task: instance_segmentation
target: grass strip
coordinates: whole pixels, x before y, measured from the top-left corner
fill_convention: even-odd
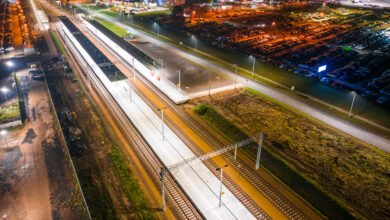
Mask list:
[[[99,17],[95,18],[98,22],[113,32],[117,35],[121,37],[128,35],[127,31],[125,30],[127,29],[124,29],[118,26],[113,24],[113,23],[107,21],[99,18],[97,18]]]
[[[261,164],[269,171],[283,182],[294,191],[308,201],[319,210],[326,215],[332,218],[341,219],[351,219],[353,218],[341,201],[340,201],[334,196],[322,190],[313,182],[308,178],[300,174],[294,167],[284,160],[278,155],[272,152],[264,145],[261,158]],[[208,104],[199,104],[192,110],[196,113],[212,127],[218,131],[223,136],[232,142],[236,142],[249,137],[249,135],[244,132],[226,118],[211,106]],[[256,150],[256,146],[249,148],[243,148],[243,150],[251,159],[255,160]]]
[[[66,56],[65,50],[59,39],[57,34],[56,33],[53,29],[50,29],[50,34],[52,38],[53,39],[56,46],[60,53]]]
[[[127,165],[126,159],[123,154],[117,146],[113,144],[111,151],[109,155],[113,163],[118,175],[123,189],[126,194],[130,200],[133,207],[138,213],[141,219],[157,219],[153,212],[149,210],[149,205],[146,198],[143,193],[137,180],[133,176]]]

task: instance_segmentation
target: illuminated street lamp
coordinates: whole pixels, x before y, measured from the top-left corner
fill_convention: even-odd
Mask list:
[[[181,70],[179,69],[177,70],[178,74],[178,85],[177,83],[179,91],[181,90]]]
[[[253,61],[252,66],[252,79],[254,77],[255,63],[256,60],[254,55],[250,55],[250,57],[251,57]]]
[[[12,70],[13,73],[14,71],[14,63],[11,61],[7,61],[6,64],[8,67],[12,67],[13,72]]]
[[[164,110],[168,109],[166,108],[168,107],[163,107],[156,110],[161,112],[161,126],[162,140],[166,139],[165,138],[164,129]]]
[[[194,39],[194,47],[196,51],[197,49],[197,39],[194,34],[193,36],[192,34],[191,38]]]
[[[160,30],[159,26],[155,21],[153,25],[154,26],[158,25],[157,26],[157,34],[159,38],[160,36]]]
[[[7,135],[8,132],[5,130],[1,130],[0,133],[0,135],[4,137],[6,143],[7,149],[9,147],[6,135]]]
[[[0,89],[1,91],[4,95],[6,101],[9,101],[7,99],[7,95],[6,95],[8,91],[9,93],[9,89],[7,87],[3,87]]]
[[[348,118],[350,118],[352,114],[352,110],[354,105],[354,103],[356,96],[356,92],[355,91],[351,92],[353,93],[353,96],[351,105],[349,113]]]
[[[223,191],[222,193],[223,181],[223,169],[229,166],[230,165],[225,164],[227,165],[225,165],[222,167],[217,168],[217,169],[215,170],[220,171],[220,187],[219,202],[219,207],[221,207],[222,203],[222,197]]]

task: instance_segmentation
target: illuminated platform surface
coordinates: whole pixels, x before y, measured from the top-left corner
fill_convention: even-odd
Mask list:
[[[164,164],[165,166],[169,166],[178,163],[195,156],[192,152],[178,137],[173,131],[164,124],[165,130],[165,140],[162,139],[161,128],[162,124],[158,115],[132,90],[130,99],[129,85],[126,80],[110,82],[106,76],[88,54],[81,46],[64,25],[62,24],[63,32],[59,32],[68,36],[72,45],[68,45],[79,53],[80,62],[84,61],[93,68],[95,75],[91,78],[97,77],[131,121],[137,128],[144,138]],[[210,170],[201,162],[197,163],[193,163],[178,168],[172,173],[174,177],[201,212],[207,219],[241,219],[246,220],[255,218],[243,204],[224,186],[223,189],[224,194],[222,199],[223,203],[219,208],[219,201],[220,183],[218,178],[212,174]],[[66,43],[70,44],[69,39]]]
[[[89,31],[99,38],[103,42],[113,51],[131,66],[133,66],[137,71],[139,73],[144,77],[176,104],[184,103],[186,101],[190,99],[189,95],[185,91],[181,90],[171,82],[163,78],[160,74],[158,70],[152,71],[140,62],[129,53],[109,38],[87,21],[83,19],[83,22]]]

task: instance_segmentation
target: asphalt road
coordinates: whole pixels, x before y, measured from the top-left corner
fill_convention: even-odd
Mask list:
[[[258,91],[272,98],[289,105],[312,117],[344,132],[360,140],[377,147],[387,152],[390,152],[390,140],[365,130],[347,121],[334,116],[300,101],[266,85],[252,80],[242,76],[238,76],[237,81],[242,84]],[[143,32],[126,25],[108,16],[101,14],[96,14],[96,16],[116,24],[121,27],[130,31],[152,43],[164,48],[177,55],[183,57],[201,65],[206,66],[211,70],[232,78],[236,77],[235,73],[225,68],[210,61],[180,49],[175,45],[162,41]]]

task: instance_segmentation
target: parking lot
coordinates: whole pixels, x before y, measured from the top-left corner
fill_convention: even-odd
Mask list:
[[[379,10],[352,8],[344,8],[337,5],[326,5],[299,3],[291,3],[273,7],[260,5],[256,8],[250,8],[243,5],[235,7],[194,7],[185,9],[183,20],[166,16],[155,19],[163,26],[175,25],[185,29],[181,32],[189,36],[194,35],[202,40],[210,43],[217,47],[240,52],[247,55],[251,55],[276,67],[282,68],[302,76],[316,79],[332,87],[338,87],[355,91],[368,98],[381,104],[390,103],[389,67],[390,51],[390,33],[389,29],[390,13],[385,10]],[[319,72],[319,66],[326,66],[325,71]]]

